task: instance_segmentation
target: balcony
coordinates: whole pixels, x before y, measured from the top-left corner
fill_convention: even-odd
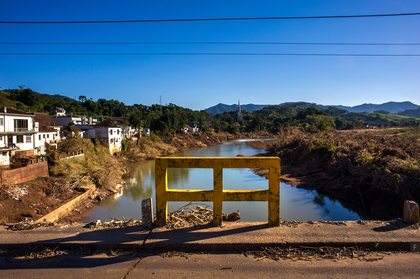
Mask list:
[[[30,134],[30,133],[34,134],[39,132],[39,128],[27,129],[29,128],[13,128],[11,129],[6,129],[3,131],[0,130],[0,134],[14,134],[12,135],[21,134]]]

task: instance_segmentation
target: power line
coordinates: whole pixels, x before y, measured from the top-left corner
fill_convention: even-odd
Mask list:
[[[324,42],[0,42],[0,45],[160,45],[225,45],[332,45],[355,46],[415,46],[420,45],[420,43],[350,43],[328,42],[322,43]]]
[[[25,56],[329,56],[334,57],[343,56],[366,57],[420,57],[420,54],[343,54],[321,53],[0,53],[0,55]]]
[[[1,24],[93,24],[116,23],[147,23],[170,22],[188,22],[211,21],[231,21],[254,20],[288,20],[311,19],[330,19],[353,18],[362,18],[385,17],[408,16],[415,16],[420,15],[420,13],[400,13],[398,14],[377,14],[355,15],[341,15],[319,16],[310,16],[280,17],[254,17],[232,18],[206,18],[198,19],[200,18],[192,19],[151,19],[129,20],[108,20],[86,21],[0,21]]]

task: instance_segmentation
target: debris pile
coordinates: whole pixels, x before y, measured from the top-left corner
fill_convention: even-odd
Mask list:
[[[30,161],[34,161],[33,160],[38,158],[40,156],[32,155],[34,156],[29,156],[20,154],[16,154],[10,158],[10,169],[14,169],[24,167],[26,167]]]
[[[197,206],[195,210],[191,209],[190,205],[192,205],[191,202],[184,206],[183,206],[177,210],[170,213],[167,220],[166,227],[169,229],[194,226],[206,224],[213,222],[213,210],[209,208],[211,206],[203,205],[207,207]]]
[[[50,246],[38,245],[34,246],[28,245],[23,245],[18,248],[10,249],[0,249],[0,256],[5,258],[7,262],[12,263],[16,263],[25,262],[31,260],[48,258],[67,255],[77,256],[106,255],[109,257],[128,256],[132,258],[136,257],[140,252],[137,251],[120,249],[115,251],[111,250],[104,250],[92,249],[88,247],[84,246],[72,247],[64,249],[58,245],[56,246]]]
[[[92,230],[97,229],[121,228],[126,227],[137,226],[141,226],[143,222],[139,220],[135,220],[131,219],[127,220],[123,217],[122,216],[122,220],[115,218],[110,218],[112,219],[110,222],[97,220],[95,221],[90,222],[88,225]]]
[[[177,210],[170,213],[168,216],[166,227],[169,229],[188,227],[201,225],[208,224],[213,222],[213,210],[210,206],[203,204],[197,206],[196,209],[191,209],[192,202],[191,202],[184,206],[183,206]],[[235,221],[240,219],[239,211],[228,214],[222,213],[223,221]]]
[[[316,260],[332,260],[355,259],[367,261],[375,261],[383,259],[385,255],[389,255],[391,253],[355,247],[315,247],[301,246],[297,248],[271,247],[266,247],[259,251],[249,251],[245,252],[245,256],[253,256],[258,260],[262,260],[266,259],[278,261],[281,260],[305,260],[309,261]]]
[[[29,230],[41,227],[50,227],[56,225],[56,223],[47,222],[35,223],[34,224],[33,219],[31,222],[25,221],[19,222],[15,224],[11,227],[11,230],[15,231],[22,230]]]
[[[89,248],[80,246],[76,248],[76,247],[66,250],[62,249],[59,245],[50,247],[42,245],[30,246],[23,245],[16,249],[12,249],[0,250],[0,256],[4,256],[9,263],[16,263],[23,262],[36,259],[41,259],[65,255],[89,255],[93,254]]]
[[[28,194],[28,186],[24,185],[20,186],[16,185],[6,185],[6,192],[12,199],[16,200],[20,200],[21,197]]]

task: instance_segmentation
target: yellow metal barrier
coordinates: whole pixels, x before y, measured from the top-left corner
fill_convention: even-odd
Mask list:
[[[157,226],[165,226],[167,219],[167,201],[213,201],[214,225],[222,225],[222,205],[223,201],[268,201],[268,222],[269,226],[279,226],[280,179],[280,159],[277,157],[188,157],[166,157],[164,158],[156,158],[155,174],[156,186],[156,210],[157,218],[156,222]],[[269,190],[223,190],[223,168],[265,168],[269,169]],[[209,168],[213,169],[213,181],[214,185],[213,190],[169,190],[167,183],[167,168]]]

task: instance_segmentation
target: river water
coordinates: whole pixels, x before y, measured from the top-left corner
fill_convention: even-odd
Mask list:
[[[281,220],[314,221],[325,221],[375,219],[361,208],[355,207],[351,203],[320,195],[314,190],[301,189],[281,183],[280,188],[280,216]],[[128,165],[133,176],[126,180],[127,184],[120,193],[112,195],[102,202],[83,220],[89,222],[95,220],[109,221],[113,218],[141,219],[141,200],[151,197],[155,203],[155,191],[154,160],[135,162]],[[168,188],[173,189],[212,189],[213,181],[212,169],[168,169]],[[266,152],[246,145],[246,140],[237,140],[206,148],[185,151],[172,156],[181,157],[234,157],[239,154],[249,156]],[[223,169],[223,185],[225,190],[246,189],[268,189],[268,180],[255,175],[248,169]],[[268,218],[268,202],[223,202],[223,212],[230,213],[239,210],[241,214],[241,221],[259,221],[266,222]],[[185,202],[170,202],[167,207],[169,212],[177,209],[186,204]]]

